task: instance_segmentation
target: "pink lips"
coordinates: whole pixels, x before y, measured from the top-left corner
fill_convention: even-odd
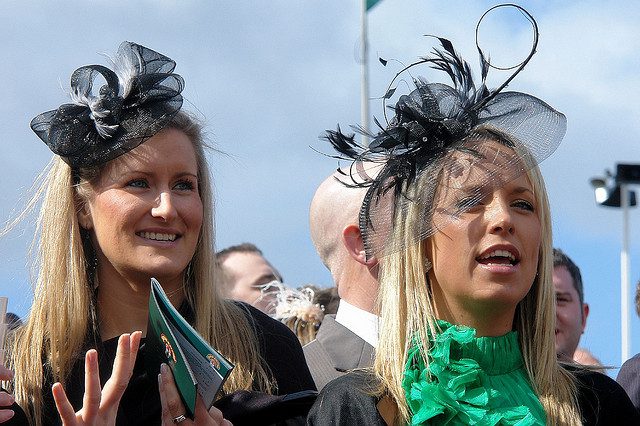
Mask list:
[[[515,272],[519,269],[519,265],[503,264],[484,264],[480,263],[480,267],[494,274],[511,274]]]

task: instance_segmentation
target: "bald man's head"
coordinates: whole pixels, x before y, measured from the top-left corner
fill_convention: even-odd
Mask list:
[[[349,225],[358,225],[360,210],[367,188],[355,188],[346,186],[343,182],[352,183],[348,170],[343,170],[344,173],[335,172],[324,180],[317,189],[310,206],[310,230],[313,243],[322,261],[332,273],[341,266],[341,262],[347,254],[342,242],[342,232]],[[380,169],[380,165],[368,163],[359,165],[359,172],[374,177]]]
[[[312,240],[321,259],[331,273],[340,298],[352,305],[369,312],[374,312],[378,286],[377,277],[378,273],[377,260],[373,257],[367,258],[361,233],[358,226],[360,209],[368,188],[348,187],[343,182],[351,183],[351,177],[336,172],[324,180],[317,189],[310,206],[310,228]],[[359,165],[358,174],[373,176],[380,170],[380,166],[369,163],[365,171],[364,165]]]
[[[347,254],[342,243],[342,231],[348,224],[358,224],[358,215],[364,194],[367,190],[359,188],[348,188],[339,180],[345,180],[344,176],[334,173],[323,181],[316,191],[310,206],[310,230],[313,243],[322,261],[328,269],[332,271],[338,266],[338,260]]]

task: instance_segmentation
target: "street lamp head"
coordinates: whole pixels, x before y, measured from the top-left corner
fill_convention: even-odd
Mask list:
[[[595,188],[595,197],[597,203],[603,206],[611,207],[615,207],[619,208],[622,207],[621,192],[621,186],[617,184],[614,188],[606,187]],[[627,190],[628,194],[628,206],[633,207],[637,205],[636,192],[632,190]]]
[[[603,178],[598,177],[590,179],[590,183],[594,189],[603,188],[601,187],[606,187],[606,180]]]
[[[609,207],[621,207],[621,188],[620,184],[616,182],[615,186],[610,186],[608,183],[611,179],[599,177],[590,179],[590,183],[594,190],[595,199],[597,204]],[[637,206],[636,191],[627,190],[629,195],[628,199],[630,207]]]
[[[610,196],[610,190],[607,185],[607,182],[605,178],[592,178],[590,181],[591,185],[594,189],[595,199],[598,204],[602,204],[606,203]]]

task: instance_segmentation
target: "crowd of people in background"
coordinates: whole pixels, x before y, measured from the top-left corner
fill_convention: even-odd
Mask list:
[[[317,187],[309,208],[310,239],[332,278],[330,285],[289,283],[256,245],[248,241],[214,252],[212,187],[201,124],[182,108],[183,81],[170,58],[137,43],[123,42],[109,67],[94,65],[79,68],[72,74],[72,102],[34,117],[30,127],[55,155],[33,200],[41,200],[35,243],[35,298],[30,312],[23,320],[10,313],[3,319],[10,330],[0,371],[0,424],[151,424],[396,425],[403,424],[569,425],[640,424],[640,354],[623,364],[616,382],[592,353],[579,345],[590,314],[579,267],[551,241],[551,210],[539,165],[559,144],[567,129],[564,115],[533,95],[502,90],[522,71],[537,48],[537,25],[524,9],[511,4],[530,18],[536,32],[531,53],[499,88],[487,89],[484,79],[492,65],[481,51],[482,82],[474,81],[469,67],[447,39],[438,39],[441,47],[411,66],[427,64],[451,77],[449,85],[414,76],[410,90],[391,107],[394,116],[373,133],[358,129],[372,140],[366,147],[338,127],[323,136],[348,165],[330,173]],[[150,371],[150,345],[146,345],[151,277],[158,279],[169,301],[198,334],[235,366],[209,407],[199,395],[193,412],[188,411],[169,355],[156,371]],[[640,282],[636,308],[640,316]],[[106,82],[96,91],[97,77]]]
[[[378,316],[373,313],[377,284],[375,272],[358,261],[357,250],[362,250],[358,224],[358,210],[362,202],[363,192],[346,188],[340,181],[340,173],[333,173],[319,185],[310,207],[310,223],[311,237],[320,258],[332,275],[334,285],[329,287],[305,285],[296,288],[285,285],[282,277],[254,244],[246,242],[226,248],[218,252],[217,260],[222,267],[224,289],[228,298],[248,303],[288,325],[304,345],[313,341],[311,345],[302,347],[318,390],[331,380],[352,369],[371,366],[377,339]],[[585,301],[583,282],[579,267],[560,248],[553,248],[553,280],[556,304],[556,322],[555,339],[558,359],[591,367],[603,373],[607,371],[600,361],[589,349],[578,345],[586,329],[590,306]],[[637,284],[636,309],[640,317],[640,282]],[[237,256],[244,260],[227,261],[232,253],[247,253]],[[623,368],[623,373],[619,380],[624,380],[625,372],[635,362],[631,360]],[[345,245],[354,238],[360,245],[350,249]],[[352,358],[351,362],[341,360],[341,354]],[[325,318],[324,330],[317,335]],[[284,316],[275,311],[287,312]],[[242,262],[242,268],[234,267]],[[337,316],[339,306],[342,314]],[[351,346],[358,341],[360,346]]]

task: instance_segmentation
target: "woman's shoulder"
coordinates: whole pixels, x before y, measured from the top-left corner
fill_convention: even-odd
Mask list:
[[[325,388],[327,389],[326,393],[333,393],[344,390],[356,390],[362,394],[366,394],[367,396],[375,394],[378,388],[379,382],[375,375],[371,369],[361,369],[357,370],[354,370],[335,379],[328,383]]]
[[[564,367],[573,374],[576,379],[579,404],[585,425],[624,424],[640,424],[640,415],[624,390],[614,379],[600,372],[577,366],[570,365]]]
[[[378,410],[378,405],[380,398],[376,395],[377,381],[373,373],[367,370],[361,370],[348,373],[330,382],[322,389],[310,411],[307,422],[308,425],[324,425],[328,424],[337,425],[365,424],[370,425],[386,425]]]
[[[287,340],[298,341],[296,337],[290,329],[284,324],[278,321],[256,308],[246,303],[237,301],[233,301],[234,305],[238,307],[245,315],[252,327],[259,336],[271,336],[269,337],[279,336]]]

